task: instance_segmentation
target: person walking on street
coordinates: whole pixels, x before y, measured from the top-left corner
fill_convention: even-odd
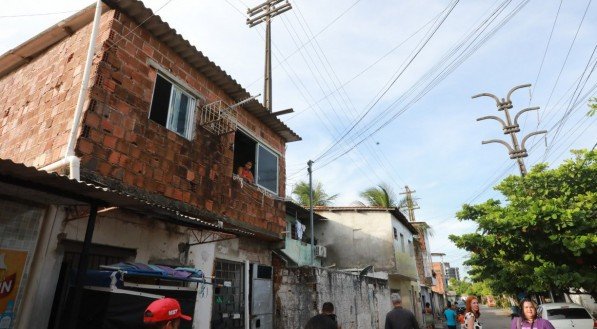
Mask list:
[[[511,329],[554,329],[554,326],[547,320],[538,317],[537,312],[537,306],[532,300],[528,299],[523,299],[520,303],[520,309],[522,313],[520,317],[516,317],[512,319],[511,324]]]
[[[430,303],[426,302],[428,303],[425,303],[424,314],[424,320],[425,328],[428,329],[433,329],[434,327],[434,317],[432,308],[430,307]]]
[[[144,312],[143,321],[147,329],[179,329],[181,319],[188,321],[193,319],[189,316],[182,314],[181,308],[179,303],[176,299],[170,298],[164,298],[153,301]]]
[[[334,305],[330,302],[326,302],[322,305],[322,309],[320,314],[316,315],[309,320],[305,326],[305,329],[341,329],[341,326],[338,324],[336,315],[334,313]]]
[[[448,329],[456,329],[456,319],[457,315],[454,309],[456,305],[452,305],[450,301],[447,302],[447,307],[444,312],[444,316],[446,319],[446,325]]]
[[[478,320],[480,316],[479,306],[478,299],[474,296],[469,296],[466,300],[466,308],[464,329],[482,329],[482,324]]]
[[[387,313],[385,323],[385,329],[420,329],[416,319],[414,314],[410,311],[403,308],[401,303],[402,301],[400,294],[396,293],[392,293],[390,297],[392,303],[395,309]]]

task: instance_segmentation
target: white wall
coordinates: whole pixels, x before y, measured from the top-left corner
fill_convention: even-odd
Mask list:
[[[376,212],[338,211],[331,212],[323,211],[318,213],[329,219],[319,222],[315,228],[315,234],[319,244],[327,247],[327,256],[322,265],[326,266],[335,264],[336,268],[362,268],[372,264],[376,270],[385,271],[391,271],[395,269],[395,260],[392,241],[393,239],[390,213],[383,211]]]

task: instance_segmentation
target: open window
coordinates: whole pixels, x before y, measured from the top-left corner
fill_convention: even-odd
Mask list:
[[[194,120],[196,99],[179,86],[159,74],[156,79],[152,100],[149,118],[154,121],[172,131],[190,140],[192,137],[192,133]]]
[[[238,129],[235,134],[234,159],[234,173],[237,174],[240,167],[244,167],[247,162],[251,162],[253,166],[250,170],[254,178],[254,183],[259,186],[275,194],[278,194],[278,155],[264,145],[253,139]]]

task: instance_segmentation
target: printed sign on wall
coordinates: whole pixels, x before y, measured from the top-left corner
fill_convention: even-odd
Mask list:
[[[19,250],[5,249],[0,248],[0,329],[8,328],[12,328],[12,324],[15,316],[14,312],[14,308],[16,304],[16,297],[27,259],[27,252]]]

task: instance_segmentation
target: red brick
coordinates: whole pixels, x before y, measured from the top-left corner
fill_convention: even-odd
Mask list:
[[[94,146],[92,143],[85,139],[79,139],[78,144],[78,150],[83,154],[89,154],[93,153],[93,150]]]
[[[103,142],[104,146],[111,149],[115,149],[116,147],[117,139],[115,136],[111,135],[106,135]]]

